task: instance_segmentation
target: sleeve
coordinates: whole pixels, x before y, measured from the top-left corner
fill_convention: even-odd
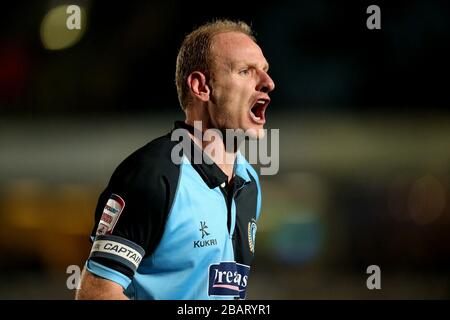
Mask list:
[[[107,187],[101,194],[98,201],[95,214],[95,224],[91,236],[93,244],[86,266],[89,271],[99,276],[118,283],[126,289],[133,277],[143,258],[152,254],[161,239],[165,224],[175,193],[176,181],[171,181],[170,177],[162,173],[160,167],[133,163],[125,168],[119,167],[113,175]],[[175,174],[172,179],[178,178]]]

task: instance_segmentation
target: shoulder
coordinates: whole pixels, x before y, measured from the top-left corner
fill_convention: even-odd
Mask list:
[[[256,193],[256,205],[257,203],[256,212],[256,220],[258,220],[260,216],[262,200],[260,199],[262,198],[260,182],[259,181],[259,177],[256,171],[251,164],[246,161],[245,163],[245,167],[248,173],[250,178],[253,182],[256,187],[255,189]]]
[[[259,177],[256,171],[252,165],[250,163],[246,162],[246,167],[247,171],[252,179],[255,180],[255,183],[256,181],[259,187]]]
[[[257,173],[253,166],[251,165],[245,157],[246,156],[242,155],[240,151],[237,154],[237,162],[243,168],[239,170],[245,169],[246,172],[251,180],[257,184],[259,190],[259,178]]]
[[[117,182],[129,185],[139,185],[144,186],[163,178],[168,182],[174,182],[178,179],[179,165],[175,164],[171,159],[172,150],[176,146],[177,142],[175,141],[171,141],[169,134],[155,139],[145,145],[132,153],[126,159],[121,162],[112,175],[111,182]]]

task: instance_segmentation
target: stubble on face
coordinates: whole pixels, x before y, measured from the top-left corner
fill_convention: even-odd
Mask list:
[[[265,60],[262,54],[261,50],[253,40],[245,34],[232,32],[218,34],[214,37],[211,52],[212,57],[211,62],[210,82],[211,94],[211,103],[208,108],[211,118],[212,124],[219,129],[245,129],[250,124],[246,124],[252,96],[256,93],[255,88],[254,77],[242,78],[237,73],[238,68],[250,62]]]

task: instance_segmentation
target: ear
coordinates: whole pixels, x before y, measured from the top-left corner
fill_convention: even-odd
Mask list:
[[[187,83],[193,96],[196,97],[202,101],[207,102],[210,98],[210,89],[206,81],[206,77],[203,73],[198,71],[194,71],[189,75],[187,79]]]

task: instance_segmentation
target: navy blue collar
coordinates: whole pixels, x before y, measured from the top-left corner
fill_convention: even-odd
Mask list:
[[[185,154],[191,164],[205,182],[211,189],[220,186],[226,185],[228,181],[228,177],[210,158],[199,146],[190,139],[188,140],[191,150],[190,154]],[[236,180],[243,180],[241,181],[237,181],[238,184],[249,183],[251,180],[245,165],[247,163],[245,158],[238,150],[234,166],[234,171]],[[194,135],[195,128],[187,124],[183,121],[176,121],[174,125],[174,129],[185,129]],[[203,161],[198,164],[193,161],[193,159],[207,159],[212,161]]]

